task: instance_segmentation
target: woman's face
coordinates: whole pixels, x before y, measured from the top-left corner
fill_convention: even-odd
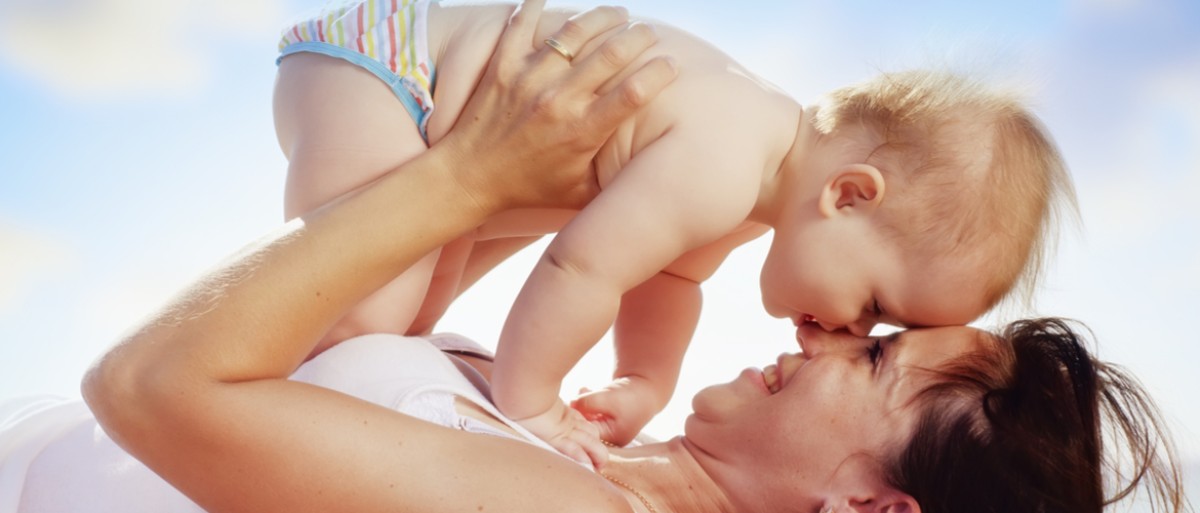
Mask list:
[[[829,333],[805,324],[799,332],[803,353],[781,355],[775,363],[761,370],[747,368],[733,382],[706,388],[693,398],[693,413],[685,423],[685,439],[702,466],[722,485],[737,506],[756,511],[818,511],[823,503],[845,490],[846,486],[879,479],[877,463],[885,461],[908,440],[921,411],[913,396],[930,383],[932,375],[919,369],[938,369],[948,360],[967,353],[983,350],[987,334],[971,328],[955,327],[914,330],[883,338],[859,338],[844,332]]]

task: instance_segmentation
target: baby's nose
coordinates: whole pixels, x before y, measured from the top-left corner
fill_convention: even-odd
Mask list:
[[[820,320],[816,320],[817,324],[826,332],[835,332],[845,327],[839,324],[824,321]]]

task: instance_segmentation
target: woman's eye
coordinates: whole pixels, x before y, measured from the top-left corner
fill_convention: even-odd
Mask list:
[[[877,365],[883,350],[880,339],[875,339],[872,345],[868,350],[868,353],[871,363]]]

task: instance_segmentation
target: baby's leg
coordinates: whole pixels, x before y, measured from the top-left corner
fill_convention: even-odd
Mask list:
[[[400,102],[382,81],[365,70],[342,60],[317,54],[300,53],[285,57],[280,64],[274,99],[275,124],[281,148],[289,161],[284,203],[285,217],[290,219],[315,209],[378,178],[426,149],[415,123]],[[345,339],[362,334],[379,332],[404,334],[412,323],[426,293],[439,252],[435,251],[355,307],[329,331],[314,351],[314,355]]]
[[[443,247],[427,293],[420,311],[409,330],[408,335],[426,335],[431,333],[451,303],[484,275],[511,256],[541,238],[541,236],[511,237],[478,241],[472,239],[467,235]]]

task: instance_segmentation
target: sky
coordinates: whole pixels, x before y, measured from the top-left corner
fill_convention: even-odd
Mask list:
[[[0,0],[0,368],[0,399],[39,393],[77,396],[78,380],[88,365],[128,328],[217,260],[280,223],[285,162],[274,138],[270,107],[277,37],[284,24],[320,7],[319,0]],[[1120,363],[1142,379],[1168,417],[1194,482],[1200,467],[1200,344],[1196,344],[1194,313],[1200,303],[1200,105],[1200,3],[1187,0],[1104,0],[969,2],[769,1],[735,4],[705,0],[644,0],[628,5],[634,14],[666,21],[705,38],[804,103],[813,103],[821,93],[883,71],[941,65],[1021,88],[1058,143],[1072,172],[1079,198],[1080,223],[1066,229],[1032,314],[1076,318],[1092,328],[1101,358]],[[739,249],[704,287],[705,309],[674,400],[646,431],[664,438],[679,433],[693,394],[705,385],[732,379],[742,367],[769,364],[780,351],[795,350],[792,326],[764,314],[759,298],[758,273],[770,236]],[[459,300],[440,326],[492,345],[519,286],[544,245],[536,245],[500,267]],[[564,392],[605,383],[612,351],[602,342],[565,382]],[[979,322],[984,327],[1008,318],[988,317]]]

